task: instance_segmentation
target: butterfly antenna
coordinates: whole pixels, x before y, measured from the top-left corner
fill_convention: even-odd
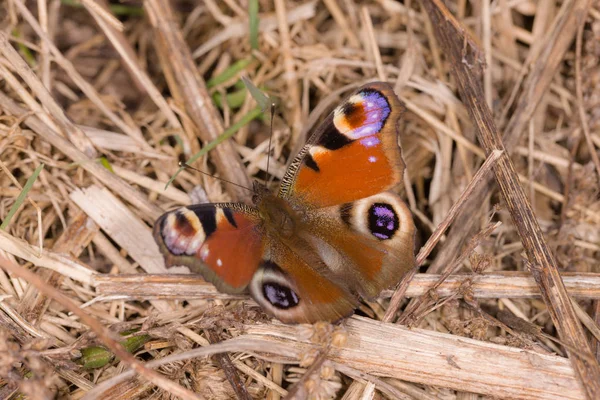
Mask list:
[[[270,181],[269,180],[269,169],[271,156],[271,152],[273,133],[273,123],[275,108],[275,104],[272,100],[271,102],[270,109],[270,133],[268,146],[267,157],[266,178],[266,182]]]
[[[187,169],[191,169],[205,175],[209,176],[213,178],[229,184],[239,187],[252,192],[254,193],[254,190],[244,186],[225,179],[216,176],[193,167],[180,161],[179,163],[179,167],[182,167]]]

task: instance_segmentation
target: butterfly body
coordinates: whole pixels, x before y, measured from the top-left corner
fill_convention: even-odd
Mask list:
[[[359,297],[372,298],[382,290],[398,282],[402,275],[414,266],[414,224],[409,210],[400,197],[388,190],[401,182],[404,165],[398,144],[396,127],[403,107],[389,86],[382,83],[373,83],[363,87],[338,106],[309,140],[287,170],[277,193],[271,193],[263,184],[254,184],[253,206],[237,203],[200,204],[181,208],[166,213],[157,220],[154,230],[155,238],[168,266],[184,265],[201,274],[221,291],[235,293],[246,291],[270,314],[285,322],[293,323],[337,320],[352,314],[358,303]]]
[[[281,198],[271,193],[264,186],[258,190],[263,190],[262,195],[256,196],[254,200],[259,214],[263,222],[264,228],[270,236],[278,237],[281,239],[288,239],[294,237],[301,222],[300,217],[296,211],[292,208],[290,204]]]

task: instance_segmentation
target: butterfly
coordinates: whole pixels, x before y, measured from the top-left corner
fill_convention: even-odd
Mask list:
[[[220,291],[227,293],[249,292],[252,298],[269,314],[286,323],[313,323],[319,321],[336,321],[351,315],[359,304],[359,298],[374,298],[382,290],[396,284],[404,274],[414,266],[414,247],[415,227],[409,209],[399,196],[389,190],[401,183],[405,166],[398,141],[398,123],[405,108],[387,83],[375,82],[362,87],[346,99],[324,120],[291,163],[282,179],[277,193],[273,193],[260,183],[254,183],[253,205],[238,203],[211,203],[186,206],[164,213],[154,224],[154,235],[168,267],[183,265],[200,274]]]

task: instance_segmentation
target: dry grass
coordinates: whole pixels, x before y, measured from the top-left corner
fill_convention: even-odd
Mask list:
[[[46,1],[5,0],[0,6],[0,221],[0,398],[151,398],[305,398],[472,398],[578,399],[598,397],[600,345],[600,72],[600,2],[587,0],[447,1],[450,15],[435,1],[258,1],[257,37],[250,34],[249,11],[254,0],[183,2],[151,0],[108,8],[104,0]],[[389,80],[409,109],[401,124],[401,139],[408,172],[404,189],[419,228],[421,270],[406,277],[398,287],[361,306],[362,317],[353,317],[340,325],[286,326],[268,319],[248,297],[223,295],[196,277],[175,275],[185,270],[167,271],[151,236],[151,223],[164,209],[199,201],[249,200],[247,191],[192,171],[182,171],[166,191],[163,186],[178,169],[178,160],[186,160],[229,128],[235,134],[193,165],[246,187],[254,179],[265,179],[269,130],[266,120],[256,117],[255,103],[239,84],[242,74],[278,100],[270,170],[277,179],[315,125],[346,93],[368,80]],[[41,172],[28,192],[21,191],[38,168]]]

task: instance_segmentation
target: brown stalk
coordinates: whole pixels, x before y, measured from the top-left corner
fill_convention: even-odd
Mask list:
[[[137,127],[133,127],[129,125],[108,107],[102,100],[100,95],[92,85],[85,80],[70,61],[60,52],[56,46],[44,32],[37,21],[21,0],[14,0],[10,3],[14,3],[23,17],[40,38],[46,44],[56,63],[61,66],[73,81],[102,112],[117,126],[125,133],[141,142],[145,141],[141,132]]]
[[[216,139],[224,130],[223,124],[207,91],[204,81],[198,72],[189,49],[177,24],[174,13],[169,2],[165,0],[150,0],[143,2],[154,30],[156,38],[156,49],[159,54],[164,73],[174,98],[183,103],[188,114],[195,126],[193,132],[206,142]],[[251,187],[251,183],[243,168],[240,156],[236,150],[233,141],[229,140],[222,143],[210,153],[220,176],[224,179],[246,187]],[[228,192],[237,200],[250,199],[247,191],[232,185],[225,185]],[[193,152],[197,152],[199,148],[194,134],[186,129]]]
[[[90,8],[88,3],[84,3],[84,5],[95,20],[98,25],[103,31],[109,41],[121,57],[121,61],[126,70],[129,74],[133,82],[141,93],[147,93],[156,105],[166,117],[173,128],[182,129],[181,125],[175,114],[171,109],[158,89],[153,83],[149,76],[143,70],[137,60],[135,51],[124,34],[99,15],[96,8]],[[98,7],[108,13],[110,13],[107,0],[95,0]]]
[[[581,65],[583,33],[588,9],[586,9],[586,12],[581,15],[577,22],[578,28],[576,38],[576,51],[575,68],[576,84],[577,104],[581,125],[587,146],[589,150],[590,156],[595,167],[598,178],[598,182],[600,185],[600,160],[598,156],[597,151],[592,140],[588,121],[584,104],[581,70]]]
[[[163,211],[157,206],[148,201],[147,197],[143,195],[137,190],[96,162],[88,157],[67,140],[48,127],[35,116],[30,116],[25,119],[25,124],[42,138],[57,148],[64,154],[108,187],[135,206],[144,216],[151,220],[155,220]],[[0,106],[6,113],[14,115],[18,117],[27,113],[27,111],[18,105],[9,97],[0,92]]]
[[[2,33],[0,36],[0,53],[10,62],[17,73],[27,84],[45,108],[48,110],[53,122],[55,122],[60,129],[78,149],[91,158],[97,157],[97,152],[89,138],[81,131],[81,129],[71,122],[57,102],[53,98],[50,93],[39,79],[23,59],[9,43],[6,35]]]
[[[531,271],[542,292],[542,295],[562,341],[571,348],[579,348],[579,353],[567,351],[582,386],[590,399],[598,398],[600,394],[600,366],[595,362],[590,362],[592,355],[587,339],[576,315],[563,282],[560,276],[556,262],[546,243],[530,204],[519,182],[519,178],[507,153],[503,153],[494,169],[496,179],[523,244],[529,260],[534,267]],[[437,0],[422,0],[423,5],[433,22],[438,40],[446,50],[462,98],[476,127],[479,140],[487,153],[497,150],[504,150],[504,145],[497,130],[490,110],[486,105],[481,84],[481,67],[477,48],[465,47],[464,31],[447,9],[444,4]]]
[[[470,181],[468,185],[459,198],[450,209],[441,224],[439,225],[419,252],[415,261],[415,268],[405,275],[395,290],[385,314],[383,321],[388,322],[392,321],[403,299],[406,290],[410,282],[416,273],[417,269],[420,267],[437,244],[447,229],[457,216],[462,210],[468,199],[479,183],[484,180],[487,174],[501,155],[501,151],[493,151]]]
[[[102,323],[72,302],[68,297],[54,288],[48,285],[39,277],[32,272],[20,266],[5,258],[0,257],[0,266],[6,271],[25,280],[35,287],[41,292],[64,307],[77,316],[93,330],[107,347],[123,362],[130,366],[132,370],[169,393],[179,396],[185,399],[200,399],[197,395],[181,386],[176,384],[157,372],[147,368],[126,350],[118,341],[113,338],[113,335]]]
[[[288,394],[285,396],[283,400],[292,400],[296,399],[300,392],[302,394],[303,387],[310,378],[314,375],[318,375],[324,362],[328,359],[327,358],[329,348],[327,347],[322,349],[318,355],[309,368],[308,368],[299,381],[298,381],[288,390]]]
[[[66,231],[59,237],[53,247],[53,251],[59,253],[70,254],[77,257],[91,241],[93,237],[98,231],[98,226],[84,213],[80,210],[77,210],[76,214],[71,220]],[[20,302],[18,310],[28,321],[34,324],[38,323],[45,312],[49,304],[49,299],[38,290],[34,285],[29,285]],[[42,269],[36,273],[46,281],[47,285],[57,288],[62,280],[63,276],[59,272],[46,269]]]
[[[576,32],[578,15],[588,8],[589,0],[567,0],[562,7],[562,11],[552,23],[552,30],[548,33],[546,41],[540,51],[538,57],[530,68],[531,71],[523,83],[522,95],[519,99],[511,118],[504,129],[503,143],[506,150],[510,153],[516,146],[525,130],[526,125],[533,115],[541,99],[547,92],[566,51],[569,49]],[[478,212],[484,198],[490,193],[493,187],[492,177],[485,179],[474,191],[464,208],[470,212],[463,212],[457,217],[456,222],[450,230],[443,251],[436,258],[427,271],[431,273],[440,273],[456,256],[469,233],[473,231],[478,218],[473,212]],[[459,29],[457,37],[463,37],[463,33]]]
[[[240,377],[237,369],[233,364],[228,354],[226,353],[219,353],[214,356],[221,369],[225,372],[226,377],[233,389],[236,395],[239,400],[251,400],[252,398],[249,394],[247,389],[243,381]],[[219,337],[215,331],[211,330],[205,330],[206,333],[211,343],[216,343],[220,342]]]
[[[248,299],[247,295],[240,294],[232,295],[218,292],[213,285],[203,280],[201,276],[189,274],[184,275],[170,274],[93,274],[90,284],[96,288],[96,293],[107,300],[116,295],[130,299],[163,299],[176,300],[195,299],[218,300],[239,300]],[[457,292],[467,282],[474,297],[482,299],[507,298],[518,299],[531,299],[541,297],[540,290],[529,272],[499,271],[479,274],[452,274],[436,287],[436,291],[439,296],[449,296]],[[600,299],[600,274],[594,273],[567,272],[562,274],[564,282],[571,296],[578,299]],[[404,296],[410,298],[426,295],[440,279],[443,275],[421,273],[415,275],[408,284]],[[384,299],[392,296],[392,291],[386,290],[379,295]]]
[[[459,268],[461,267],[466,258],[472,254],[476,247],[480,245],[482,241],[488,237],[501,224],[499,223],[491,224],[473,237],[460,255],[440,277],[436,283],[430,289],[429,293],[437,291],[437,290],[446,279]],[[421,309],[422,309],[428,305],[430,296],[421,296],[413,302],[407,307],[398,321],[399,324],[405,324]]]
[[[388,377],[428,385],[448,387],[503,398],[538,399],[582,399],[584,395],[567,360],[562,357],[534,352],[421,329],[408,329],[401,326],[353,316],[343,323],[348,333],[348,342],[342,347],[332,347],[328,358],[336,367],[341,364],[357,371],[361,378],[370,381],[369,373],[376,370],[378,377]],[[263,353],[258,357],[270,360],[291,357],[296,361],[300,354],[306,354],[320,346],[306,340],[306,325],[258,324],[252,323],[243,327],[246,334],[229,340],[148,362],[148,367],[153,368],[173,362],[207,356],[221,352],[241,352]],[[111,378],[95,387],[84,399],[98,399],[98,393],[133,376],[133,371],[126,371],[121,374]],[[343,367],[339,370],[346,373],[347,369]],[[357,376],[351,372],[348,376]]]
[[[275,0],[275,8],[280,38],[280,43],[285,71],[284,77],[288,90],[288,100],[293,111],[292,118],[290,122],[292,133],[292,142],[302,142],[306,139],[300,137],[301,129],[301,117],[299,103],[300,105],[300,93],[294,60],[291,53],[292,45],[287,18],[286,2],[283,0]]]

